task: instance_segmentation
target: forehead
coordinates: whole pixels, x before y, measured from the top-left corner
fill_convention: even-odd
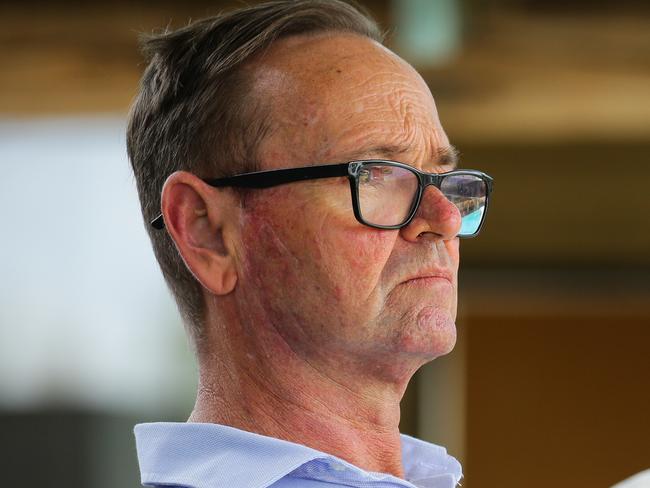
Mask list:
[[[435,153],[448,144],[437,115],[435,104],[427,85],[411,66],[389,50],[370,39],[348,34],[310,36],[298,36],[279,41],[255,64],[253,90],[267,104],[272,120],[271,134],[263,143],[261,149],[273,160],[282,157],[287,166],[302,162],[308,165],[307,158],[312,163],[332,162],[363,157],[378,157],[383,155],[371,153],[375,147],[392,147],[397,152],[419,152],[418,157],[427,158],[426,153]],[[370,154],[362,154],[365,147]]]

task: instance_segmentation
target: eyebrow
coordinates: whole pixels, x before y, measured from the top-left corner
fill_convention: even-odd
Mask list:
[[[378,156],[383,159],[394,159],[398,156],[402,155],[411,151],[410,147],[399,146],[395,145],[381,145],[366,148],[356,151],[347,155],[347,159],[353,160],[358,159],[368,159]],[[430,163],[438,165],[444,165],[451,166],[451,169],[456,169],[459,161],[459,151],[452,145],[436,149],[434,159]],[[407,161],[400,161],[407,163]]]
[[[460,156],[460,153],[456,147],[450,144],[450,145],[444,148],[439,148],[437,152],[437,159],[436,163],[443,165],[448,165],[455,169],[457,168]]]

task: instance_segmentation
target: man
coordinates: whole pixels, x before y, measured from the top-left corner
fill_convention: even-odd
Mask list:
[[[188,423],[143,424],[135,429],[143,483],[154,486],[227,487],[405,486],[454,487],[461,477],[460,465],[440,447],[399,435],[400,400],[412,375],[423,364],[451,351],[454,345],[460,236],[476,236],[483,220],[492,179],[477,171],[454,171],[455,153],[440,123],[429,88],[413,68],[383,46],[376,25],[356,9],[337,0],[285,1],[255,6],[205,20],[146,41],[150,61],[131,114],[127,143],[155,253],[191,334],[200,370],[197,401]]]

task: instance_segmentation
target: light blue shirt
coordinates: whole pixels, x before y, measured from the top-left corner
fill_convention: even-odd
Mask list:
[[[138,457],[143,485],[158,487],[209,488],[330,488],[334,486],[373,488],[403,487],[436,488],[454,488],[462,476],[461,465],[441,447],[405,435],[401,435],[402,455],[406,481],[389,474],[366,471],[341,459],[305,446],[217,424],[195,423],[148,423],[136,425],[135,432]]]

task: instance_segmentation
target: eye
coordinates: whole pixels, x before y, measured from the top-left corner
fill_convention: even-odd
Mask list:
[[[386,177],[391,176],[393,172],[391,167],[387,166],[377,166],[373,168],[373,177],[378,180],[383,181]]]
[[[364,168],[360,170],[359,175],[359,181],[360,183],[365,184],[369,182],[370,180],[371,175],[370,174],[370,170],[366,168]]]
[[[381,166],[377,165],[362,169],[359,173],[359,182],[362,184],[377,184],[385,181],[393,175],[393,168],[386,166]]]

